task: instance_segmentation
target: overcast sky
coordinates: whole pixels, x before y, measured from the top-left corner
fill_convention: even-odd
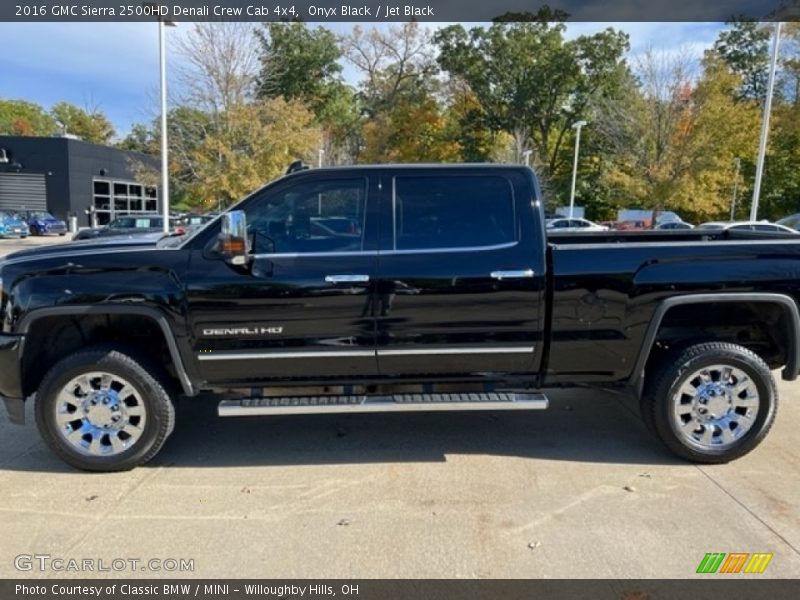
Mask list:
[[[48,107],[62,99],[81,106],[97,106],[109,116],[119,136],[124,137],[132,123],[151,120],[157,113],[158,69],[158,45],[157,26],[152,23],[13,23],[0,23],[0,37],[3,41],[3,60],[0,69],[0,98],[25,99]],[[569,37],[594,32],[612,26],[630,33],[633,56],[649,46],[674,52],[687,52],[699,58],[705,49],[712,45],[723,25],[719,23],[575,23],[568,26]],[[168,36],[185,35],[192,25],[183,22],[178,28],[168,30]],[[348,30],[353,24],[339,23],[330,25],[332,29],[341,32]],[[347,70],[345,75],[354,83],[352,70]]]

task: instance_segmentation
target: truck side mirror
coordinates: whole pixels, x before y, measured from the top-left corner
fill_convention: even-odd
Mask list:
[[[230,211],[222,214],[221,229],[219,247],[220,253],[228,263],[235,265],[246,265],[248,258],[247,230],[245,213],[242,211]]]

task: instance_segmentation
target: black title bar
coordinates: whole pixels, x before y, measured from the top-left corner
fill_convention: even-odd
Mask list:
[[[180,0],[153,2],[122,0],[80,0],[73,2],[62,0],[1,0],[0,5],[0,21],[36,22],[147,21],[158,19],[173,21],[265,21],[298,20],[310,22],[386,22],[415,20],[429,22],[486,22],[498,19],[517,21],[529,20],[538,13],[565,17],[570,21],[602,22],[615,21],[682,21],[687,22],[724,21],[739,17],[763,20],[800,21],[800,8],[793,7],[794,2],[775,0],[716,0],[708,3],[695,0],[554,0],[548,3],[535,0],[390,0],[343,1],[319,0],[315,2],[287,0]]]

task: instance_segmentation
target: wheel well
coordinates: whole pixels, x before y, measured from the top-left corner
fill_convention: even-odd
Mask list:
[[[780,304],[764,302],[711,302],[699,304],[686,304],[674,306],[667,311],[662,320],[648,358],[644,375],[650,375],[666,354],[695,343],[711,341],[720,341],[734,343],[745,347],[761,357],[772,370],[786,364],[789,351],[791,326],[790,317]]]
[[[39,318],[30,325],[26,334],[21,367],[23,393],[25,397],[35,392],[44,376],[54,364],[73,352],[93,345],[105,343],[117,344],[139,352],[153,362],[164,367],[168,375],[177,382],[177,373],[163,332],[156,321],[149,317],[140,315],[104,314],[88,315],[59,315]]]

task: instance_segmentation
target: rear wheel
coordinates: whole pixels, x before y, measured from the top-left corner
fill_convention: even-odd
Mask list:
[[[705,463],[724,463],[742,456],[754,449],[767,434],[774,420],[778,402],[776,385],[769,368],[760,357],[744,347],[728,343],[711,342],[693,345],[665,358],[659,371],[655,374],[642,399],[641,406],[644,421],[662,442],[676,454],[691,461]]]
[[[122,471],[143,464],[155,456],[174,427],[175,412],[166,381],[152,368],[145,368],[143,360],[124,350],[105,347],[99,347],[72,354],[55,365],[44,378],[38,391],[35,408],[37,426],[45,442],[65,462],[80,469],[92,471]]]

